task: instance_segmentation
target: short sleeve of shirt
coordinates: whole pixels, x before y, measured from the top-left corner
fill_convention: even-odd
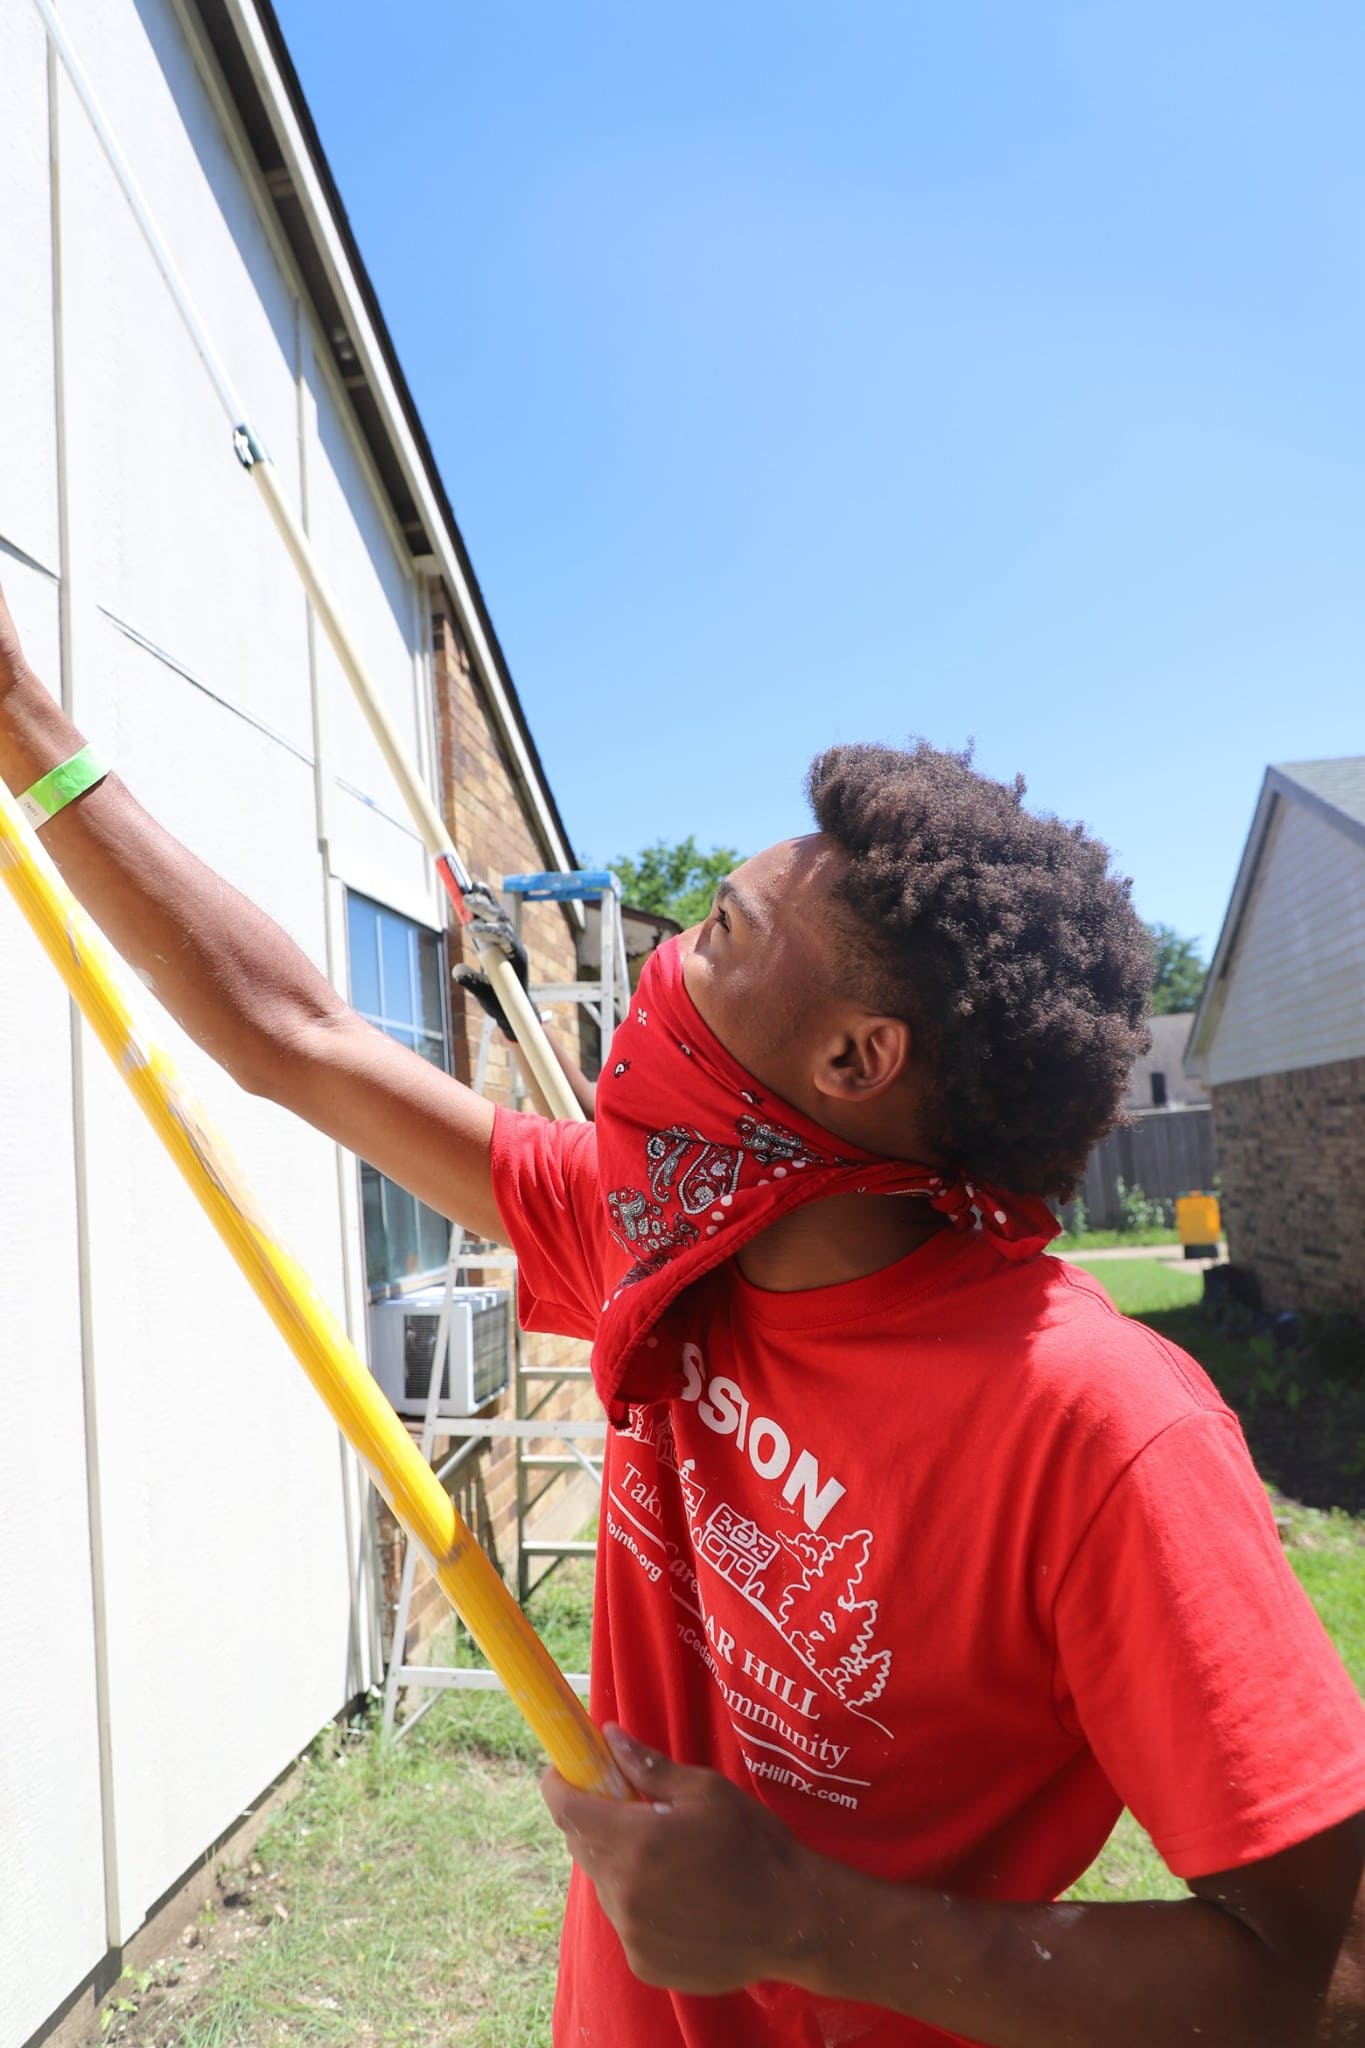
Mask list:
[[[591,1123],[549,1120],[500,1108],[496,1112],[491,1150],[492,1188],[510,1243],[518,1258],[519,1314],[525,1328],[592,1340],[601,1309],[605,1226],[599,1194],[595,1130]]]
[[[1209,1874],[1277,1854],[1365,1808],[1365,1707],[1282,1553],[1272,1513],[1233,1416],[1206,1410],[1172,1422],[1125,1468],[1096,1513],[1064,1575],[1056,1605],[1060,1709],[1066,1724],[1079,1728],[1119,1796],[1147,1829],[1171,1870],[1184,1878]]]

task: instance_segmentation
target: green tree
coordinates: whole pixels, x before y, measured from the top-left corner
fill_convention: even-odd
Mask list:
[[[1208,968],[1200,954],[1198,941],[1181,936],[1171,927],[1157,923],[1148,926],[1155,955],[1155,969],[1151,1002],[1152,1015],[1191,1011],[1197,1007],[1207,978]]]
[[[624,901],[635,907],[674,918],[685,928],[702,921],[708,914],[716,884],[736,867],[742,858],[733,848],[715,847],[704,853],[698,848],[694,835],[678,843],[656,842],[634,857],[622,856],[611,864],[621,881]]]

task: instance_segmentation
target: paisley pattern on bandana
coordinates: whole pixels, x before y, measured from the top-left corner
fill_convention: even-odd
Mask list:
[[[779,1162],[803,1167],[812,1164],[849,1164],[854,1163],[834,1155],[826,1156],[812,1150],[794,1133],[769,1121],[761,1121],[751,1116],[741,1116],[735,1126],[744,1146],[762,1166]]]
[[[608,1194],[608,1206],[612,1219],[612,1234],[623,1248],[652,1263],[669,1256],[695,1242],[698,1234],[694,1226],[684,1221],[670,1221],[665,1210],[638,1190],[622,1189]]]
[[[622,1255],[594,1345],[594,1377],[614,1422],[623,1423],[630,1405],[670,1396],[680,1366],[658,1334],[670,1306],[681,1292],[779,1217],[810,1200],[843,1193],[900,1194],[926,1200],[958,1229],[981,1228],[1007,1259],[1032,1258],[1056,1235],[1060,1226],[1044,1203],[965,1180],[933,1167],[864,1152],[836,1139],[786,1103],[769,1098],[712,1034],[686,992],[680,946],[674,939],[658,949],[644,968],[634,1012],[617,1030],[597,1094],[597,1151],[611,1234]],[[678,1113],[662,1124],[659,1109]]]
[[[727,1195],[732,1195],[738,1181],[743,1156],[738,1148],[709,1141],[700,1132],[680,1123],[648,1136],[645,1148],[651,1193],[662,1204],[674,1199],[688,1216],[697,1216]]]

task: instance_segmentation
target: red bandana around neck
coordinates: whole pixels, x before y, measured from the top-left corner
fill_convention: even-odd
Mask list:
[[[592,1357],[599,1394],[618,1424],[629,1405],[668,1397],[676,1365],[658,1339],[657,1326],[679,1294],[780,1217],[809,1201],[845,1193],[920,1196],[961,1231],[980,1226],[1003,1256],[1016,1261],[1034,1257],[1061,1227],[1040,1198],[1015,1196],[942,1169],[872,1154],[836,1138],[756,1082],[712,1035],[686,991],[680,942],[673,938],[648,960],[629,1017],[615,1032],[598,1086],[596,1115],[598,1167],[610,1232],[623,1254],[599,1323]]]

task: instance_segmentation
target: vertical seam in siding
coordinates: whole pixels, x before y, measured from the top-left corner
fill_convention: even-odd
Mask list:
[[[75,1189],[78,1306],[95,1683],[105,1939],[111,1949],[123,1940],[114,1773],[95,1360],[94,1312],[90,1275],[90,1218],[85,1100],[84,1025],[73,999],[69,1004],[70,1064],[72,1112],[72,1160]],[[52,312],[57,475],[59,573],[59,647],[61,698],[66,715],[75,717],[74,690],[70,507],[65,372],[62,213],[59,126],[60,60],[50,38],[47,45],[51,225]]]

